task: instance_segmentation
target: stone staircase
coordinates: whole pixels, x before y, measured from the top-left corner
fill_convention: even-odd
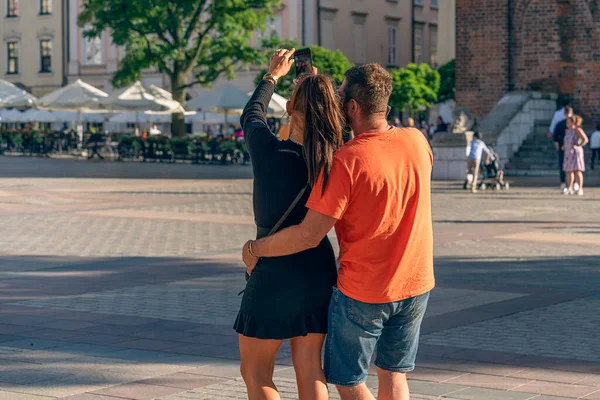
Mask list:
[[[558,176],[557,156],[555,146],[553,141],[547,137],[550,121],[536,121],[533,131],[527,138],[517,152],[513,155],[505,166],[505,175],[510,176]],[[591,153],[588,145],[584,148],[586,164],[587,168],[590,161]]]
[[[553,141],[547,137],[550,121],[536,121],[533,131],[527,138],[517,152],[513,155],[505,166],[505,172],[507,176],[554,176],[558,174],[557,159],[556,151]]]

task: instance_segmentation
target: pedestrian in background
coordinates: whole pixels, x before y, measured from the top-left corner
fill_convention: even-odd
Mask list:
[[[583,121],[580,116],[575,115],[567,119],[567,131],[564,140],[564,171],[568,173],[568,188],[563,194],[570,195],[574,194],[583,195],[583,173],[585,170],[585,163],[583,147],[590,141],[581,127]],[[578,187],[574,189],[576,183]]]
[[[567,105],[565,105],[555,112],[549,128],[548,138],[553,138],[554,132],[555,129],[557,124],[565,120],[565,116],[566,110],[567,108],[571,108]]]
[[[564,171],[564,140],[567,129],[567,119],[573,117],[573,109],[569,106],[567,106],[562,109],[562,120],[551,126],[552,132],[552,136],[557,152],[557,157],[559,170],[559,174],[561,182],[561,186],[560,187],[562,192],[565,193],[566,189],[566,175]]]
[[[600,163],[600,120],[596,122],[596,130],[591,134],[590,139],[590,143],[592,152],[590,169],[594,171],[595,163],[597,157]]]
[[[467,181],[465,185],[466,187],[470,181],[472,184],[472,192],[477,193],[477,184],[481,161],[485,151],[486,155],[486,166],[490,161],[490,152],[483,140],[479,132],[474,132],[467,161]]]

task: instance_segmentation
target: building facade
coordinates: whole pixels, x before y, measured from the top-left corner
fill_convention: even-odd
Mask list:
[[[456,0],[438,0],[439,4],[438,19],[438,31],[437,54],[437,60],[439,65],[443,65],[454,59],[456,55]]]
[[[445,0],[414,0],[413,25],[413,62],[418,64],[422,63],[426,63],[435,68],[439,65],[438,55],[439,33],[438,22],[439,6],[439,2]]]
[[[257,33],[257,37],[265,35],[269,36],[275,32],[280,39],[295,39],[303,46],[319,45],[331,50],[340,50],[354,63],[377,62],[387,67],[400,67],[412,62],[412,0],[283,0],[281,8],[267,25],[266,32]],[[247,91],[254,89],[254,79],[262,68],[254,68],[248,71],[239,71],[233,84]],[[193,96],[201,93],[206,89],[195,87],[189,91]],[[427,14],[424,20],[429,21],[432,17]],[[222,77],[216,84],[226,81]],[[427,3],[436,0],[422,0]]]
[[[105,31],[100,37],[92,38],[87,38],[83,36],[84,29],[78,26],[78,17],[84,0],[68,0],[68,29],[69,43],[68,81],[70,82],[80,79],[100,89],[108,92],[113,89],[111,82],[114,73],[118,70],[119,64],[125,52],[125,48],[114,46],[109,31]],[[147,71],[143,77],[143,83],[147,85],[154,84],[160,87],[168,88],[168,81],[164,75],[153,71]]]
[[[457,50],[456,91],[457,105],[465,107],[479,117],[485,116],[503,96],[507,92],[515,90],[532,90],[557,93],[574,105],[577,111],[588,118],[600,118],[600,64],[600,10],[595,1],[579,0],[557,1],[539,0],[457,0],[456,17],[461,23],[457,25]]]
[[[65,0],[0,0],[0,36],[1,40],[0,61],[0,77],[29,91],[35,96],[41,96],[60,87],[65,83],[67,74],[66,67],[66,34],[67,28]]]
[[[300,42],[306,45],[316,44],[332,50],[340,49],[353,63],[377,62],[388,67],[396,67],[405,65],[412,60],[412,35],[411,31],[412,9],[411,0],[306,0],[298,2],[300,7],[296,14],[302,16],[298,38]]]
[[[389,68],[401,67],[411,62],[425,62],[435,65],[439,63],[440,44],[449,36],[438,28],[438,3],[453,2],[455,0],[283,0],[281,8],[269,22],[265,31],[256,33],[258,46],[260,36],[276,34],[283,39],[295,39],[304,46],[319,45],[332,50],[340,49],[353,63],[377,62]],[[83,31],[77,23],[83,0],[0,0],[3,15],[0,30],[3,48],[0,52],[0,77],[19,84],[39,96],[76,79],[81,79],[105,91],[112,90],[111,80],[126,50],[113,45],[108,31],[96,38],[84,38]],[[239,71],[233,83],[244,90],[253,90],[255,78],[262,66]],[[170,90],[168,77],[151,70],[143,73],[143,81]],[[200,87],[190,88],[191,97],[205,90]],[[33,2],[37,7],[22,7],[25,2],[28,6]],[[215,84],[223,83],[226,78],[221,78]],[[444,50],[450,46],[443,44]]]

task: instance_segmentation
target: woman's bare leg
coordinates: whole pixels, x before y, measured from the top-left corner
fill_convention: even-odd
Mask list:
[[[298,337],[290,339],[293,363],[295,370],[299,392],[299,400],[328,400],[328,390],[322,366],[321,357],[325,334],[309,334],[304,337]]]
[[[574,172],[568,172],[568,188],[569,192],[571,192],[573,191],[574,179]]]
[[[574,174],[576,174],[576,180],[579,186],[580,190],[584,189],[583,188],[583,184],[584,178],[583,173],[582,171],[578,171]]]
[[[472,192],[477,192],[478,190],[477,183],[478,185],[478,177],[480,166],[480,160],[477,160],[476,164],[475,165],[473,175],[473,179]]]
[[[273,381],[273,375],[276,356],[283,341],[281,340],[267,340],[252,338],[241,335],[239,335],[239,344],[241,359],[241,373],[247,388],[249,400],[279,400],[280,396]]]

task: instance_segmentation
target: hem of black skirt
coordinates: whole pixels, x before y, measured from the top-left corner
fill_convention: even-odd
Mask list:
[[[300,314],[295,317],[287,319],[272,318],[252,316],[239,311],[233,328],[237,333],[247,337],[262,339],[280,340],[289,339],[295,337],[306,336],[312,333],[327,334],[327,313]]]

